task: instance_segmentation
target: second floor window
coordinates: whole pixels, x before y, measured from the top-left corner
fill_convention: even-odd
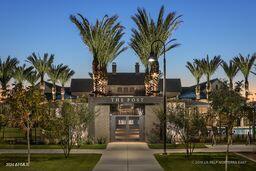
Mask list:
[[[126,86],[124,89],[125,94],[126,93],[128,92],[128,88]]]
[[[118,87],[117,90],[117,92],[122,92],[122,88],[120,87]]]

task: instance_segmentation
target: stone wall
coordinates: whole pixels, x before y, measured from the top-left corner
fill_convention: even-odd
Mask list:
[[[94,131],[94,135],[95,139],[104,137],[108,139],[107,140],[109,143],[110,135],[110,119],[109,117],[110,109],[109,105],[99,105],[95,106],[95,112],[97,112],[94,124],[95,128]]]
[[[159,123],[159,121],[155,113],[154,114],[154,110],[155,110],[160,106],[158,105],[145,105],[145,138],[146,142],[148,140],[148,136],[151,134],[152,130],[155,126],[154,127],[154,123]]]

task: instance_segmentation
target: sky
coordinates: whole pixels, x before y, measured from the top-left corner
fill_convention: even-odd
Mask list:
[[[187,61],[191,61],[195,58],[201,58],[206,57],[207,53],[210,57],[220,54],[223,60],[228,61],[240,53],[244,55],[253,54],[256,50],[256,17],[255,13],[256,5],[256,1],[252,0],[145,0],[1,0],[0,5],[0,56],[3,60],[9,55],[17,58],[23,63],[32,52],[42,55],[44,53],[55,54],[55,64],[63,63],[66,64],[76,72],[74,78],[86,78],[91,70],[92,56],[82,41],[77,29],[68,17],[72,14],[80,13],[87,18],[90,22],[94,23],[96,19],[101,19],[105,14],[110,15],[118,14],[120,23],[125,27],[125,34],[123,39],[126,43],[125,46],[129,46],[131,31],[135,26],[130,17],[136,13],[138,7],[146,9],[150,14],[150,16],[156,19],[161,6],[164,5],[165,9],[165,13],[175,11],[178,15],[182,15],[183,24],[173,33],[173,37],[182,45],[172,50],[167,53],[167,76],[170,78],[180,78],[183,86],[187,86],[195,84],[195,80],[185,66]],[[113,61],[117,63],[117,72],[133,72],[135,62],[139,62],[139,59],[130,47]],[[212,78],[225,78],[225,74],[220,67]],[[256,89],[256,76],[251,75],[250,79],[251,89]],[[235,79],[240,80],[243,78],[240,72]],[[160,59],[160,66],[162,70],[162,59]],[[141,70],[144,70],[141,64]]]

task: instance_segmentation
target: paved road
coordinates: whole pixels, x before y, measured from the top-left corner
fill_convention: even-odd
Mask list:
[[[118,143],[109,143],[107,147],[106,151],[103,152],[103,155],[98,163],[94,169],[94,171],[161,171],[163,170],[156,160],[153,155],[153,151],[149,149],[146,143],[132,142],[120,142]]]

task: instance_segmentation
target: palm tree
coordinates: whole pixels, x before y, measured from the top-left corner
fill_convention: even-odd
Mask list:
[[[73,15],[70,16],[71,21],[74,23],[80,32],[81,37],[84,43],[89,49],[93,57],[92,67],[93,73],[93,90],[97,96],[97,94],[106,94],[106,88],[108,83],[107,72],[107,65],[111,62],[121,53],[127,49],[126,47],[123,47],[124,43],[121,39],[124,33],[123,31],[124,27],[117,21],[118,17],[117,15],[111,16],[113,17],[104,16],[102,20],[97,20],[95,24],[91,24],[87,19],[80,14],[77,14],[77,17]]]
[[[231,60],[230,59],[229,64],[224,61],[223,60],[221,65],[229,80],[229,89],[232,90],[233,90],[233,79],[236,75],[239,70],[238,66],[234,64],[234,62],[235,61]]]
[[[45,74],[49,71],[50,67],[52,64],[54,59],[54,55],[52,53],[49,57],[48,53],[44,53],[43,57],[38,56],[34,53],[32,53],[32,55],[27,58],[27,61],[32,64],[32,65],[36,70],[40,78],[40,89],[43,96],[44,94],[45,87],[44,78]]]
[[[6,90],[8,82],[10,81],[13,76],[14,71],[17,64],[19,63],[17,59],[15,58],[11,58],[9,55],[5,61],[2,61],[0,57],[0,61],[0,81],[3,92],[4,91]]]
[[[58,64],[60,65],[55,66],[57,65],[52,65],[50,68],[48,73],[47,73],[50,79],[48,80],[51,81],[53,85],[52,86],[52,100],[55,101],[56,97],[56,84],[58,81],[62,72],[67,69],[67,66],[66,66],[62,64]]]
[[[130,41],[130,45],[139,58],[146,68],[148,67],[148,58],[150,54],[151,49],[159,58],[163,52],[163,45],[157,41],[154,45],[152,50],[150,45],[156,40],[160,40],[166,43],[171,37],[173,32],[179,25],[182,22],[179,20],[181,16],[177,16],[175,12],[169,12],[164,19],[164,7],[162,6],[159,12],[157,21],[154,21],[146,11],[147,10],[138,8],[137,12],[132,18],[137,27],[132,29],[132,37]],[[159,65],[158,60],[149,64],[151,69],[148,73],[150,74],[150,78],[153,82],[153,91],[156,92],[158,91],[159,76],[160,74],[159,69]],[[145,83],[146,95],[148,91],[149,93],[151,87],[148,78],[149,77],[146,73],[145,78]],[[166,52],[180,45],[175,43],[173,44],[169,44],[166,48]],[[158,95],[155,92],[154,95]]]
[[[29,82],[32,87],[34,87],[40,76],[39,77],[39,73],[38,75],[36,71],[31,71],[27,76],[26,80]]]
[[[211,77],[217,69],[219,65],[220,65],[222,61],[220,56],[214,56],[214,58],[210,60],[208,54],[207,57],[202,59],[203,60],[200,60],[196,59],[195,62],[198,66],[199,65],[203,72],[203,73],[206,77],[207,81],[206,91],[207,101],[209,98],[209,94],[211,91],[211,85],[210,81]]]
[[[67,69],[63,70],[63,72],[61,72],[59,77],[59,81],[62,87],[61,88],[61,100],[64,100],[65,96],[64,97],[65,93],[65,87],[64,87],[65,85],[71,78],[75,73],[74,71],[69,68],[65,68]]]
[[[256,55],[255,54],[251,56],[249,55],[246,57],[245,57],[240,54],[238,54],[240,55],[234,58],[235,63],[238,67],[242,73],[244,77],[245,83],[245,95],[246,99],[248,99],[249,91],[249,80],[248,82],[249,75],[251,71],[251,70],[256,58]]]
[[[33,67],[32,66],[28,67],[27,68],[25,64],[24,64],[21,66],[16,67],[14,72],[13,77],[16,81],[17,85],[22,86],[23,86],[23,83],[27,78],[33,69]]]
[[[203,74],[202,70],[198,64],[196,64],[195,60],[193,63],[187,62],[187,65],[186,66],[194,77],[196,81],[197,85],[195,89],[196,99],[199,100],[200,98],[200,84],[199,86],[200,80]]]

